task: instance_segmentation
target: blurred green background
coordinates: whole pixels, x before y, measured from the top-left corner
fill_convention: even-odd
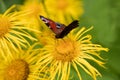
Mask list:
[[[107,61],[106,60],[106,65],[107,69],[101,69],[100,67],[100,71],[102,74],[103,75],[101,79],[101,77],[96,78],[99,80],[120,80],[120,0],[83,0],[85,13],[84,14],[80,19],[80,27],[85,26],[87,27],[94,26],[94,28],[91,32],[91,33],[93,36],[93,42],[96,43],[103,45],[104,47],[108,47],[110,49],[108,53],[102,54],[103,56]],[[2,13],[9,7],[14,4],[23,4],[21,3],[25,0],[0,0],[0,13]],[[88,78],[84,79],[87,80],[91,80]],[[86,77],[85,75],[84,77]]]

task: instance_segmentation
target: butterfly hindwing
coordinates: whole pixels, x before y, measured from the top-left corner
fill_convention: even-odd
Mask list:
[[[62,38],[68,34],[71,30],[79,26],[78,23],[79,25],[78,20],[76,20],[71,23],[67,26],[66,26],[63,24],[55,22],[53,20],[43,17],[45,16],[40,16],[40,18],[52,31],[56,34],[55,37],[58,38]]]
[[[60,34],[56,34],[56,36],[54,37],[58,38],[62,38],[68,34],[71,30],[79,26],[78,20],[76,20],[74,21],[64,28],[64,29]]]

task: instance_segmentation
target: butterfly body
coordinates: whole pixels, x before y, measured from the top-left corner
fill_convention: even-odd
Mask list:
[[[58,23],[53,21],[53,20],[46,18],[42,16],[40,16],[40,18],[53,32],[57,35],[54,37],[58,38],[62,38],[67,35],[70,31],[78,26],[78,21],[76,20],[72,22],[72,23],[67,26],[66,26],[63,24]]]
[[[65,27],[65,25],[58,23],[54,22],[54,21],[49,19],[42,16],[40,16],[41,20],[44,21],[45,24],[56,34],[60,34],[63,30]]]

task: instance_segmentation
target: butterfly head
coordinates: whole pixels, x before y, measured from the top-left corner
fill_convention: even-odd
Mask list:
[[[77,27],[78,27],[78,20],[76,20],[72,22],[67,26],[66,26],[63,24],[55,22],[53,20],[46,18],[42,16],[40,16],[40,18],[53,32],[57,35],[54,37],[58,38],[62,38],[68,34],[71,30]]]

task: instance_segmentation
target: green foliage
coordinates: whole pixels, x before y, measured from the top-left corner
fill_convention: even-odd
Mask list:
[[[81,20],[82,25],[84,25],[84,24],[88,26],[89,25],[93,25],[94,27],[92,34],[93,34],[93,38],[95,36],[94,40],[97,44],[98,42],[100,43],[106,47],[108,47],[110,49],[108,55],[107,53],[107,58],[105,54],[105,57],[107,61],[107,65],[106,63],[107,69],[105,70],[101,70],[103,75],[103,77],[102,78],[98,78],[98,80],[120,80],[120,64],[119,59],[120,55],[119,51],[120,52],[120,23],[119,25],[120,17],[120,0],[84,0],[84,4],[85,12],[84,16],[82,17],[83,21]]]

